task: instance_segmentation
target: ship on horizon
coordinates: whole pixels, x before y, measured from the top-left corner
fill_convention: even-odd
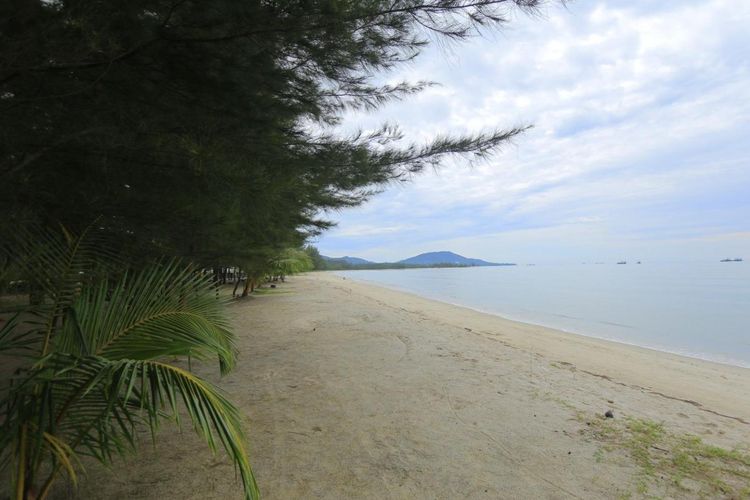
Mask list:
[[[741,258],[736,258],[732,259],[730,258],[726,258],[719,261],[722,262],[743,262],[743,259]]]

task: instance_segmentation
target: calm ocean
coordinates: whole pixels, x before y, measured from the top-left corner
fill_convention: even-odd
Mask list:
[[[716,263],[693,264],[553,265],[392,270],[339,271],[339,275],[388,287],[502,316],[511,319],[550,327],[571,332],[750,368],[750,262]]]

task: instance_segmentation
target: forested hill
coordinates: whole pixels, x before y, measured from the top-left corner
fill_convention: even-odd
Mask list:
[[[495,263],[473,258],[468,258],[449,251],[441,251],[424,253],[395,262],[373,262],[361,258],[349,256],[338,258],[323,256],[319,258],[312,257],[317,269],[324,270],[363,269],[392,269],[438,267],[508,266],[516,265],[512,263]]]
[[[325,256],[320,256],[328,262],[341,263],[354,266],[376,264],[376,263],[368,260],[356,257],[344,256],[345,257],[336,258]]]
[[[465,257],[449,251],[432,252],[424,253],[399,261],[400,263],[422,265],[451,264],[462,266],[486,266],[513,265],[508,263],[503,264],[490,262],[479,259]]]

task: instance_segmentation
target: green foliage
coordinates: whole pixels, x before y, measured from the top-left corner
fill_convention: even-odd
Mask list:
[[[154,266],[154,257],[182,257],[202,268],[222,265],[241,266],[251,283],[268,272],[299,272],[321,263],[313,254],[290,250],[333,224],[322,217],[329,211],[357,205],[392,182],[400,182],[453,156],[483,160],[526,128],[518,127],[469,135],[441,136],[425,144],[409,142],[394,126],[343,135],[336,127],[346,110],[370,110],[425,89],[431,82],[382,84],[380,74],[416,57],[430,34],[456,41],[509,19],[511,6],[532,10],[539,0],[276,1],[116,0],[106,2],[14,0],[0,6],[0,242],[15,241],[0,256],[0,288],[20,276],[28,286],[33,304],[0,326],[0,347],[20,362],[19,370],[2,395],[0,466],[14,469],[19,500],[41,485],[41,497],[62,469],[74,480],[78,454],[89,454],[105,462],[135,445],[135,428],[140,421],[153,430],[164,413],[177,417],[176,401],[181,400],[193,423],[212,448],[220,442],[239,469],[248,498],[258,493],[246,457],[238,413],[217,390],[189,373],[159,361],[165,356],[218,357],[223,373],[235,363],[232,339],[210,290],[210,278],[173,262]],[[43,245],[23,234],[24,227],[59,227],[72,230],[43,235]],[[46,464],[53,468],[47,479],[38,477]]]
[[[14,315],[0,327],[0,354],[13,358],[18,368],[0,394],[0,472],[11,471],[17,500],[36,494],[42,499],[63,470],[74,483],[80,468],[79,456],[90,456],[104,463],[136,447],[137,430],[144,426],[154,433],[163,418],[179,420],[180,408],[184,408],[194,427],[214,452],[221,445],[238,468],[247,498],[257,498],[257,487],[249,464],[240,414],[218,389],[189,372],[164,360],[176,357],[217,358],[223,374],[235,364],[234,340],[208,277],[175,261],[148,266],[141,271],[99,274],[95,251],[85,238],[66,233],[61,241],[44,234],[36,243],[25,238],[12,247],[30,250],[17,256],[25,267],[43,260],[48,266],[37,273],[39,286],[43,286],[40,302]]]
[[[321,255],[316,247],[312,245],[308,245],[304,247],[304,250],[310,258],[313,265],[313,270],[324,270],[328,269],[327,263],[325,259]]]
[[[314,265],[312,259],[305,250],[297,249],[286,249],[275,258],[271,262],[270,270],[272,275],[277,276],[284,276],[314,270]]]
[[[606,451],[625,450],[634,461],[639,471],[636,487],[638,493],[644,495],[653,490],[665,490],[672,495],[691,493],[701,497],[744,498],[750,478],[750,452],[739,448],[727,449],[705,443],[697,436],[675,434],[667,431],[662,423],[641,419],[628,419],[617,421],[597,417],[587,419],[587,431],[604,444]],[[581,413],[578,418],[585,419]]]
[[[180,255],[205,265],[251,261],[259,249],[280,250],[301,245],[305,238],[331,226],[320,214],[360,203],[391,182],[401,181],[452,156],[484,158],[522,131],[523,127],[464,136],[443,136],[425,144],[410,143],[392,126],[345,136],[335,127],[348,109],[372,109],[422,90],[429,82],[382,84],[380,74],[416,57],[427,42],[427,34],[458,40],[508,19],[513,6],[532,10],[537,0],[471,2],[464,0],[338,2],[329,0],[252,2],[243,1],[147,0],[101,2],[21,0],[0,5],[0,176],[0,238],[31,222],[60,222],[79,231],[94,214],[102,214],[99,225],[118,238],[120,249],[145,260],[154,255]]]

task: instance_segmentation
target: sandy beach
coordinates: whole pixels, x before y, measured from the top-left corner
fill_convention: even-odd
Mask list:
[[[570,498],[739,498],[750,493],[750,370],[564,333],[345,279],[329,272],[292,277],[277,288],[235,303],[230,308],[240,348],[239,364],[232,374],[220,379],[215,366],[199,366],[196,371],[220,385],[245,414],[252,461],[264,499],[358,498],[419,499],[500,498],[559,499]],[[221,455],[213,457],[186,423],[181,433],[166,424],[154,447],[146,435],[140,453],[108,470],[92,465],[78,491],[59,491],[82,498],[132,499],[242,498],[231,464]],[[610,409],[615,418],[603,417]]]

